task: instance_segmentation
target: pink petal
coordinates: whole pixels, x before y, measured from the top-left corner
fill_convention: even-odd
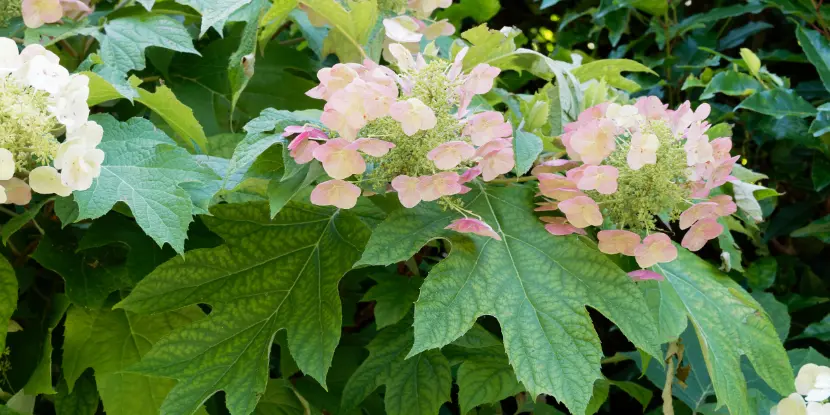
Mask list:
[[[730,152],[732,148],[732,142],[730,138],[726,137],[721,137],[711,141],[710,143],[713,149],[713,156],[716,161],[722,161],[730,158]]]
[[[357,151],[348,148],[351,143],[344,139],[340,138],[327,141],[327,142],[313,150],[313,156],[321,162],[327,174],[335,179],[344,179],[355,174],[360,174],[364,172],[366,168],[365,162]]]
[[[568,223],[566,219],[561,217],[543,217],[539,218],[544,222],[548,222],[545,226],[546,231],[547,231],[553,235],[560,236],[564,236],[572,234],[577,234],[586,235],[585,231],[574,226]]]
[[[703,219],[717,216],[716,209],[719,207],[717,203],[707,202],[702,202],[692,206],[686,210],[680,215],[679,222],[680,229],[686,229],[693,225],[698,221]]]
[[[558,189],[547,189],[543,195],[551,198],[556,200],[560,202],[578,197],[582,197],[586,196],[584,193],[576,189],[556,188]]]
[[[585,196],[580,196],[560,202],[558,206],[561,211],[565,214],[569,222],[578,228],[584,228],[592,225],[597,226],[602,225],[603,219],[598,206],[595,201]]]
[[[327,206],[332,205],[342,209],[349,209],[354,207],[361,192],[359,187],[351,183],[334,179],[318,184],[312,192],[310,199],[313,204],[321,206]]]
[[[452,141],[443,143],[431,151],[427,155],[427,159],[433,161],[436,167],[442,170],[448,170],[457,167],[460,163],[473,157],[476,151],[473,146],[463,141]]]
[[[686,234],[680,244],[691,251],[699,251],[708,241],[718,237],[724,230],[723,226],[714,219],[709,218],[698,221]]]
[[[371,138],[360,138],[350,144],[347,148],[350,149],[362,151],[364,153],[374,157],[381,157],[388,153],[391,149],[395,147],[395,144],[383,140]]]
[[[473,94],[485,94],[492,89],[494,80],[500,74],[500,69],[491,66],[486,64],[479,64],[474,67],[469,76],[465,81],[463,85],[463,89]]]
[[[461,176],[458,183],[467,183],[473,180],[477,177],[482,174],[481,168],[477,167],[473,167],[465,171]]]
[[[608,254],[622,254],[630,256],[635,256],[635,250],[640,243],[640,236],[632,232],[623,230],[604,230],[597,233],[598,241],[598,247],[601,252]]]
[[[462,191],[462,187],[459,182],[460,176],[454,172],[443,172],[430,176],[423,176],[419,178],[419,182],[417,188],[420,193],[422,200],[427,201],[432,201],[444,196],[449,196],[458,194]]]
[[[482,177],[484,181],[489,181],[494,179],[500,175],[510,172],[515,165],[513,148],[504,148],[504,149],[488,153],[478,165],[482,171]]]
[[[729,216],[737,211],[737,206],[734,202],[731,196],[727,195],[720,195],[711,198],[709,202],[715,203],[718,205],[715,209],[715,213],[719,216]]]
[[[45,23],[54,23],[60,21],[63,15],[63,10],[59,0],[23,0],[21,6],[21,11],[25,25],[30,28],[37,28],[41,26]]]
[[[475,115],[471,117],[465,126],[462,134],[469,137],[474,145],[481,146],[491,140],[509,137],[513,134],[512,126],[505,121],[501,113],[493,111],[487,111]]]
[[[647,268],[659,263],[672,262],[677,256],[677,252],[676,247],[672,244],[670,239],[667,235],[660,233],[656,233],[646,237],[640,245],[634,251],[637,263],[643,268]]]
[[[548,202],[540,202],[535,204],[539,206],[533,210],[535,211],[554,211],[558,210],[558,204],[559,203],[550,201]]]
[[[296,138],[289,144],[290,154],[298,164],[304,164],[309,162],[314,158],[313,154],[315,149],[317,149],[321,145],[315,141],[309,140],[301,135]]]
[[[602,194],[614,194],[617,190],[617,179],[619,174],[617,168],[610,166],[596,166],[590,165],[585,168],[583,176],[578,182],[577,187],[582,190],[596,190]]]
[[[485,144],[479,147],[476,151],[475,157],[484,157],[488,154],[493,153],[499,151],[503,149],[513,147],[510,141],[506,139],[495,139],[487,142]]]
[[[644,269],[640,269],[642,270],[638,270],[627,273],[632,279],[636,281],[651,280],[656,280],[661,281],[665,279],[662,275],[652,271]]]
[[[600,120],[583,126],[570,137],[570,145],[579,155],[582,161],[588,164],[599,165],[615,148],[615,139],[617,128],[613,121],[606,119]]]
[[[467,218],[457,219],[444,228],[462,233],[471,233],[492,238],[501,241],[501,237],[487,224],[477,219]]]
[[[577,188],[576,183],[560,175],[551,173],[542,173],[536,176],[539,180],[539,189],[542,194],[551,198],[555,190],[560,189],[570,189],[574,190]]]
[[[401,175],[394,178],[391,183],[392,188],[396,190],[400,201],[403,206],[407,208],[411,208],[418,204],[421,200],[421,196],[418,187],[419,179],[403,175]]]

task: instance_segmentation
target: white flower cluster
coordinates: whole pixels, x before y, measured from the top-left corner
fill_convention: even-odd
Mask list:
[[[24,145],[18,142],[3,142],[0,149],[0,180],[11,180],[16,170],[24,175],[28,171],[29,187],[37,193],[67,196],[74,190],[86,190],[100,174],[104,153],[96,148],[103,136],[103,128],[93,121],[88,121],[89,111],[87,100],[89,93],[89,78],[83,75],[71,74],[59,64],[58,56],[39,45],[29,45],[20,53],[14,40],[0,37],[0,116],[9,131],[4,131],[6,137],[36,137]],[[0,203],[27,203],[31,196],[12,200],[8,198],[9,187],[4,186],[0,193]],[[58,146],[54,136],[60,134],[64,129],[66,134],[64,142]],[[32,159],[37,159],[33,169],[27,169]],[[44,130],[40,136],[32,134],[32,130]],[[37,147],[41,152],[32,152],[31,147]]]
[[[796,393],[793,393],[780,401],[770,412],[771,415],[830,415],[830,403],[827,401],[830,396],[830,367],[809,363],[802,366],[799,371],[795,381]]]

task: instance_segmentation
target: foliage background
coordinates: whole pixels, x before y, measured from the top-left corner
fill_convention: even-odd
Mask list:
[[[303,94],[316,84],[315,72],[338,61],[334,55],[325,56],[328,29],[313,28],[304,12],[264,1],[147,1],[102,3],[86,22],[25,30],[15,18],[0,34],[51,46],[66,67],[91,74],[96,119],[108,132],[104,147],[110,172],[133,171],[125,183],[102,176],[101,186],[138,185],[152,177],[156,187],[127,198],[76,193],[72,199],[44,199],[24,209],[4,212],[2,252],[12,266],[1,271],[3,311],[23,330],[8,333],[1,385],[8,413],[79,414],[230,413],[397,413],[569,413],[551,397],[535,401],[518,382],[504,355],[498,320],[486,316],[459,342],[425,353],[416,361],[403,359],[412,343],[410,311],[424,279],[450,248],[444,240],[412,245],[417,254],[371,261],[374,266],[349,270],[372,231],[375,238],[391,209],[383,197],[339,217],[324,209],[302,210],[308,186],[322,174],[311,167],[299,168],[284,160],[278,133],[289,123],[312,119],[322,103]],[[732,231],[700,252],[701,258],[724,271],[723,275],[689,259],[672,272],[722,275],[747,290],[769,316],[795,368],[808,361],[826,364],[830,351],[830,278],[826,247],[830,240],[830,39],[830,7],[817,0],[711,1],[607,0],[596,1],[462,0],[436,16],[452,20],[460,33],[486,22],[489,27],[515,26],[523,31],[515,43],[561,61],[629,58],[654,70],[624,73],[635,85],[629,96],[656,95],[673,107],[687,100],[712,104],[714,122],[728,124],[748,182],[765,188],[730,189],[735,194],[748,191],[763,222],[748,220],[727,223]],[[335,245],[336,253],[328,252],[326,295],[343,308],[325,316],[339,337],[338,346],[304,336],[302,316],[321,311],[307,308],[307,297],[289,298],[287,311],[268,309],[223,293],[222,287],[205,284],[193,296],[158,298],[138,281],[187,285],[198,280],[212,259],[245,269],[248,262],[276,261],[273,272],[292,272],[294,264],[273,254],[304,238],[304,234]],[[666,374],[658,361],[643,365],[641,354],[607,315],[588,308],[604,353],[601,380],[594,384],[589,413],[659,413]],[[688,328],[682,336],[686,354],[672,389],[676,413],[727,413],[725,395],[717,396],[694,332]],[[505,71],[487,103],[523,120],[548,83],[530,71]],[[191,327],[194,338],[215,329],[203,315],[207,312],[227,330],[240,330],[204,361],[189,358],[165,335],[177,327]],[[255,343],[260,351],[217,381],[230,389],[213,395],[198,382],[206,368]],[[766,385],[744,357],[741,366],[749,391],[748,413],[766,413],[781,395]],[[373,19],[353,19],[346,30],[363,39],[370,54],[380,49]],[[585,102],[597,103],[627,92],[602,86],[585,91]],[[341,241],[325,227],[298,228],[317,217],[348,230],[349,241]],[[295,226],[291,236],[269,229],[269,213],[283,208],[278,219]],[[240,275],[234,287],[262,292],[253,273]],[[278,333],[275,341],[243,331],[257,324]],[[303,355],[323,349],[333,360],[330,368]],[[162,201],[167,210],[141,215],[147,201]],[[255,72],[250,77],[240,58],[255,52]],[[407,382],[422,375],[428,388],[412,393]],[[251,397],[264,377],[271,378],[258,403]],[[752,50],[763,66],[754,67],[741,48]],[[271,206],[226,207],[266,199]],[[151,154],[149,162],[133,159],[130,154]],[[337,44],[339,58],[355,51]],[[271,20],[264,19],[259,10],[275,10]],[[552,120],[539,130],[550,132]]]

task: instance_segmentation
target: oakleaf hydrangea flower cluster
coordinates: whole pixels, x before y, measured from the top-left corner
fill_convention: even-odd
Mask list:
[[[103,129],[97,123],[88,120],[89,110],[87,105],[89,79],[83,75],[71,75],[59,63],[58,56],[39,45],[30,45],[20,53],[15,42],[7,38],[0,38],[0,181],[0,203],[27,204],[31,198],[31,190],[43,194],[56,194],[67,197],[73,190],[84,190],[90,187],[94,178],[99,177],[104,153],[96,148],[103,136]],[[61,144],[55,136],[65,132],[66,137]]]
[[[498,111],[473,113],[468,108],[473,96],[489,92],[500,70],[485,64],[478,65],[466,73],[461,69],[466,49],[459,52],[452,63],[441,59],[413,55],[403,46],[392,43],[391,48],[400,73],[368,60],[361,64],[340,64],[318,71],[319,85],[306,94],[327,101],[320,121],[329,131],[311,125],[287,127],[283,135],[294,136],[287,147],[297,164],[318,160],[332,179],[315,186],[310,200],[317,205],[331,205],[346,209],[354,207],[363,189],[375,193],[395,191],[403,207],[412,208],[420,203],[439,200],[442,206],[464,213],[465,218],[451,224],[450,229],[498,238],[497,234],[481,220],[466,217],[474,214],[464,209],[460,202],[451,197],[472,190],[465,185],[480,175],[486,182],[512,170],[514,163],[511,126]]]
[[[796,392],[784,398],[774,407],[770,411],[770,415],[830,415],[830,403],[827,402],[830,397],[830,367],[809,363],[802,366],[799,371],[795,381]]]
[[[603,253],[633,256],[643,269],[631,274],[636,279],[661,278],[658,274],[646,269],[656,264],[676,259],[677,251],[667,234],[658,232],[655,217],[662,216],[671,220],[679,220],[679,228],[687,231],[680,245],[692,251],[700,250],[707,241],[717,237],[725,229],[716,219],[736,213],[736,205],[728,194],[709,197],[711,191],[732,179],[731,172],[739,156],[730,157],[731,138],[721,137],[710,141],[706,133],[710,126],[705,121],[711,109],[705,103],[693,111],[688,101],[675,110],[670,110],[655,96],[639,98],[632,106],[606,102],[583,111],[576,121],[565,125],[562,141],[571,160],[550,160],[534,168],[534,173],[539,180],[540,193],[545,199],[536,210],[543,211],[561,211],[565,217],[542,217],[548,231],[554,235],[585,234],[585,227],[606,225],[598,234],[599,248]]]

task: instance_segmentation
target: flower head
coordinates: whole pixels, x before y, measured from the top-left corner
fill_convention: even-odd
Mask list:
[[[732,144],[730,138],[718,138],[710,142],[706,133],[710,126],[705,120],[711,109],[703,105],[695,110],[687,103],[672,111],[656,97],[643,97],[628,105],[605,103],[587,109],[578,116],[576,121],[565,125],[561,139],[571,160],[554,160],[537,165],[532,172],[539,180],[539,189],[546,209],[554,206],[565,213],[570,223],[577,227],[607,223],[617,230],[601,230],[598,235],[600,250],[606,253],[635,256],[641,267],[647,268],[657,263],[672,261],[678,253],[668,236],[659,232],[655,222],[658,215],[672,221],[679,220],[680,229],[688,229],[682,243],[687,249],[698,250],[708,241],[718,236],[723,230],[716,218],[734,213],[737,207],[729,195],[719,195],[706,200],[711,191],[732,178],[731,172],[738,158],[729,154]]]

